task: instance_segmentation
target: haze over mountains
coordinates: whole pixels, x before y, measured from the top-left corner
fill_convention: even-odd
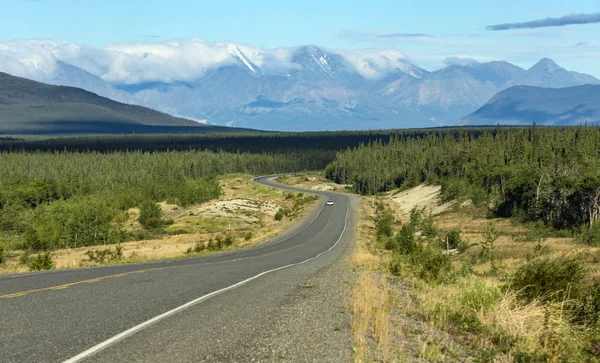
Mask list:
[[[580,125],[586,122],[597,122],[600,118],[600,85],[583,85],[574,87],[560,88],[544,88],[529,86],[515,86],[499,93],[474,113],[463,118],[460,124],[467,125],[495,125],[499,123],[506,125],[517,125],[530,124],[534,122],[545,125],[566,126]]]
[[[466,115],[473,113],[499,92],[516,85],[558,88],[600,83],[598,79],[591,76],[565,70],[549,59],[543,59],[528,70],[500,61],[481,63],[468,59],[449,59],[445,68],[432,72],[419,68],[404,54],[396,50],[332,51],[315,46],[306,46],[267,51],[229,42],[211,43],[199,40],[143,45],[116,46],[108,50],[88,49],[70,43],[38,40],[35,44],[12,44],[15,48],[27,46],[30,52],[40,52],[45,56],[38,66],[33,67],[16,56],[7,59],[0,46],[0,69],[49,83],[79,87],[120,102],[143,105],[174,115],[181,115],[212,124],[271,130],[323,130],[425,127],[456,124]]]
[[[144,107],[119,103],[78,88],[45,84],[0,72],[0,134],[70,134],[115,133],[202,132],[225,131],[220,127],[202,125],[190,120],[179,118]]]

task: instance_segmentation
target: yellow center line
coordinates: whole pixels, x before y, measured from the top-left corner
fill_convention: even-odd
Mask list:
[[[130,275],[149,272],[181,267],[203,265],[218,264],[234,262],[242,260],[259,258],[287,251],[300,247],[314,240],[322,231],[326,230],[330,223],[333,215],[332,213],[323,229],[321,231],[305,242],[301,244],[283,249],[255,256],[243,257],[231,260],[212,262],[203,262],[196,264],[190,264],[170,266],[152,268],[132,271],[116,274],[78,281],[70,283],[42,288],[0,295],[0,299],[8,299],[25,296],[34,293],[46,291],[53,291],[67,289],[74,286],[91,283],[95,283],[114,278],[123,277]]]

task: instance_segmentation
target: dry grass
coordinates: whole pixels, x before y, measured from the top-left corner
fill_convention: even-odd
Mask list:
[[[288,193],[278,189],[265,187],[252,182],[250,175],[237,174],[224,177],[220,181],[225,194],[218,200],[214,200],[184,208],[164,202],[160,203],[165,219],[172,219],[173,223],[164,229],[174,235],[163,237],[122,243],[123,259],[114,263],[125,263],[177,258],[187,256],[186,251],[198,242],[204,243],[210,239],[223,234],[230,234],[236,237],[235,249],[267,241],[292,226],[312,209],[316,202],[305,205],[299,214],[292,220],[275,221],[273,217],[279,207],[291,207],[292,201],[284,199]],[[115,248],[110,246],[93,246],[80,248],[58,250],[53,252],[53,259],[57,269],[72,268],[97,264],[89,261],[86,252],[90,250]],[[28,272],[28,267],[19,263],[19,253],[14,253],[0,267],[0,273]],[[124,227],[128,232],[142,229],[137,220],[140,210],[133,208],[128,211],[129,217]],[[249,232],[251,237],[246,239]]]
[[[384,276],[371,272],[363,272],[359,276],[352,290],[351,295],[352,332],[353,334],[356,360],[360,362],[373,361],[389,361],[389,332],[388,315],[390,310],[391,300],[391,291]],[[373,343],[376,345],[372,348]]]

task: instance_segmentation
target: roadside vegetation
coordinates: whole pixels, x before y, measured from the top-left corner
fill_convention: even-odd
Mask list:
[[[107,252],[93,253],[86,261],[91,264],[128,260],[137,261],[150,258],[150,254],[130,250],[127,243],[131,241],[153,241],[206,233],[222,234],[224,248],[233,248],[232,237],[237,241],[250,241],[270,235],[274,223],[284,224],[299,217],[315,201],[306,196],[294,196],[286,200],[284,195],[271,195],[271,199],[259,198],[263,188],[248,182],[240,182],[239,186],[229,185],[239,191],[234,198],[226,188],[226,175],[233,173],[246,173],[242,176],[249,179],[253,176],[308,169],[317,160],[309,150],[304,153],[229,153],[221,151],[188,151],[143,152],[139,151],[85,152],[56,151],[49,152],[8,151],[0,153],[0,271],[38,270],[82,265],[80,255],[68,261],[61,261],[71,255],[63,251],[74,251],[83,254],[89,250],[108,251],[111,245],[121,245],[128,256],[110,257]],[[275,221],[274,215],[279,210],[290,211],[283,222]],[[212,201],[222,204],[213,209],[205,204]],[[231,202],[225,199],[227,195],[237,200]],[[205,236],[207,246],[211,236]],[[174,255],[170,251],[165,257]]]
[[[349,183],[356,192],[377,195],[365,197],[359,230],[360,244],[351,259],[358,275],[351,301],[357,361],[407,361],[417,358],[433,361],[463,361],[470,358],[476,361],[594,361],[600,359],[600,249],[598,214],[600,189],[600,131],[596,126],[566,129],[534,128],[500,129],[473,138],[458,134],[439,137],[433,134],[419,139],[393,139],[389,144],[373,143],[340,153],[325,171],[328,177],[344,184]],[[409,208],[405,200],[417,200],[415,193],[422,198],[433,195],[428,205],[416,203]]]

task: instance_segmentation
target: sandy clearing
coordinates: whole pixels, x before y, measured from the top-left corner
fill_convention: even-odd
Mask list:
[[[395,194],[390,195],[390,199],[394,202],[398,210],[403,217],[408,217],[412,208],[425,209],[433,215],[439,214],[449,209],[453,204],[453,202],[441,203],[440,198],[441,190],[441,186],[429,185],[422,184],[418,186]]]

